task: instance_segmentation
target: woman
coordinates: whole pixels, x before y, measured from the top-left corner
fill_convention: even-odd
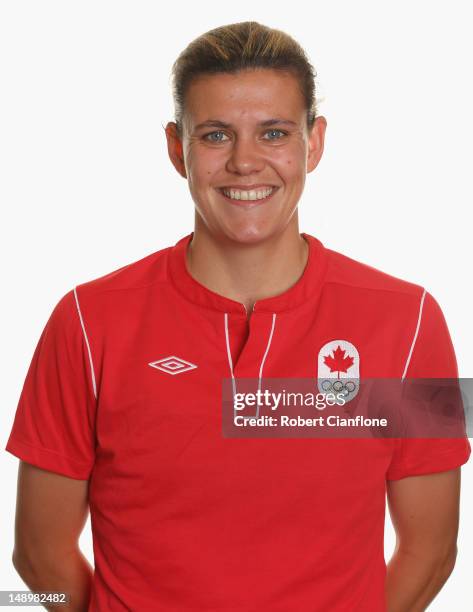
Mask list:
[[[323,151],[326,120],[316,112],[313,69],[301,47],[288,35],[252,21],[217,28],[195,39],[180,55],[173,68],[176,120],[166,126],[168,152],[175,169],[187,180],[195,208],[195,230],[171,246],[71,290],[58,302],[39,341],[22,392],[7,450],[21,459],[14,565],[30,588],[69,592],[74,610],[354,611],[421,610],[431,601],[453,569],[456,550],[460,469],[471,453],[468,439],[413,440],[224,435],[222,424],[228,415],[222,402],[222,380],[230,379],[234,395],[249,378],[262,390],[265,378],[304,379],[342,386],[347,403],[357,394],[357,381],[364,378],[456,377],[456,362],[446,325],[438,304],[422,287],[390,276],[324,247],[313,235],[299,232],[297,209],[307,175],[317,167]],[[383,543],[386,486],[399,544],[386,572]],[[95,573],[81,555],[77,542],[90,503],[94,543]]]

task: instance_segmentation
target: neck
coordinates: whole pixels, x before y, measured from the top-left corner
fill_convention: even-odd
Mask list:
[[[301,276],[307,263],[309,245],[300,234],[297,222],[288,225],[283,233],[256,244],[243,244],[227,239],[214,236],[196,224],[193,237],[187,252],[187,267],[190,274],[199,282],[212,291],[244,304],[249,317],[256,301],[281,294],[295,284]]]

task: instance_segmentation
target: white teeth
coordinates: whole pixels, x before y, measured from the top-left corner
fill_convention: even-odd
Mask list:
[[[224,189],[222,190],[224,194],[232,199],[239,200],[256,200],[263,199],[267,197],[273,192],[274,188],[270,187],[256,190],[243,190],[229,189],[231,190]]]

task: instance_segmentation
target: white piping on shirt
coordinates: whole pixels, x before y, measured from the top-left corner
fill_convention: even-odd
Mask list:
[[[236,386],[235,379],[233,371],[233,367],[232,358],[231,354],[229,341],[228,322],[228,315],[226,312],[224,315],[225,332],[227,352],[227,356],[231,375],[232,379],[233,395],[233,399],[236,393]]]
[[[263,368],[270,346],[272,338],[275,325],[276,315],[277,314],[273,312],[272,325],[267,345],[260,367],[259,374],[259,384],[258,389],[260,392],[261,388],[261,384],[262,378]]]
[[[81,311],[77,294],[76,287],[74,287],[74,293],[76,305],[81,325],[83,333],[87,348],[89,360],[91,375],[92,383],[95,399],[97,399],[97,393],[96,382],[93,363],[91,351],[86,331]]]
[[[233,369],[233,364],[230,346],[228,324],[228,313],[224,313],[225,336],[226,340],[227,356],[232,379],[233,401],[236,394],[236,382]],[[261,362],[259,372],[258,391],[261,391],[262,377],[264,364],[270,348],[276,321],[276,313],[273,313],[272,318],[272,324],[267,344],[266,349]],[[257,404],[256,419],[259,415],[259,404]]]
[[[421,323],[423,308],[424,301],[426,293],[426,291],[424,288],[420,302],[417,324],[412,342],[411,343],[410,349],[405,365],[401,380],[405,379],[411,358],[416,342]]]

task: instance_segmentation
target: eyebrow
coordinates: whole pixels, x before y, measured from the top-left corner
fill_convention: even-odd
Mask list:
[[[259,123],[258,126],[263,127],[268,127],[274,125],[285,125],[296,126],[299,125],[295,122],[290,120],[277,118],[272,118]],[[210,119],[197,125],[194,129],[197,130],[206,127],[210,127],[231,128],[233,125],[217,120]]]

